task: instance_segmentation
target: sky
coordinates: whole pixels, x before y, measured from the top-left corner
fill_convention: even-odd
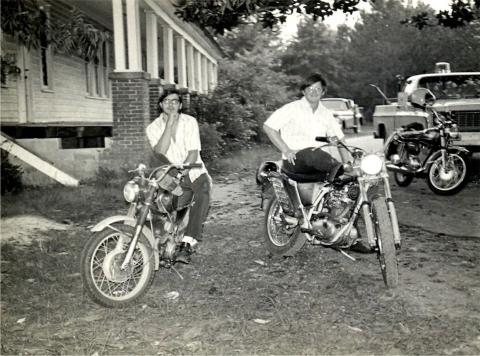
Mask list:
[[[350,15],[341,13],[337,13],[325,19],[324,23],[334,28],[339,24],[347,24],[353,26],[358,19],[360,14],[356,13]],[[283,40],[288,41],[296,32],[297,24],[300,18],[297,14],[293,14],[288,17],[286,23],[282,25],[281,31]],[[406,2],[411,1],[415,5],[421,2],[428,5],[437,11],[442,10],[448,9],[451,2],[451,0],[403,0]],[[363,5],[368,5],[364,2]]]

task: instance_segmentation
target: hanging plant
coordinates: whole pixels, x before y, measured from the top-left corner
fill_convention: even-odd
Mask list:
[[[1,2],[1,11],[2,31],[16,37],[20,42],[28,48],[38,48],[42,45],[49,44],[54,51],[70,55],[78,56],[89,60],[95,58],[103,42],[111,38],[110,33],[97,28],[92,24],[87,22],[83,13],[76,9],[72,9],[67,19],[50,18],[42,6],[40,6],[37,0],[28,1],[28,7],[25,0],[5,0]]]
[[[1,65],[0,70],[1,68],[1,83],[2,85],[6,85],[8,80],[8,75],[12,74],[17,75],[21,73],[21,69],[16,65],[16,58],[15,54],[11,53],[7,53],[9,54],[1,55],[0,57],[1,61]]]

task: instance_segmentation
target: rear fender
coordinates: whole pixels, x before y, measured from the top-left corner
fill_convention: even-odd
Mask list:
[[[91,229],[92,232],[98,232],[103,230],[106,228],[111,228],[112,230],[116,230],[112,225],[116,223],[122,223],[130,226],[135,227],[136,223],[136,219],[129,216],[123,215],[119,215],[115,216],[111,216],[99,222],[93,227]],[[159,256],[154,236],[151,230],[147,226],[143,226],[142,232],[145,236],[155,252],[154,254],[155,258],[155,269],[158,270],[159,266]]]

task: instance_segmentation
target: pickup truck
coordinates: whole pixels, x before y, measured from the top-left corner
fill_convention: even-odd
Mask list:
[[[421,109],[413,107],[408,100],[413,91],[418,88],[425,88],[431,90],[436,98],[434,107],[438,112],[448,115],[457,123],[462,138],[457,144],[465,147],[472,151],[480,151],[480,72],[456,72],[444,71],[440,73],[422,74],[409,77],[406,81],[402,91],[398,95],[397,102],[376,106],[373,115],[374,137],[386,139],[395,129],[414,123],[419,123],[424,129],[432,125],[431,118]]]

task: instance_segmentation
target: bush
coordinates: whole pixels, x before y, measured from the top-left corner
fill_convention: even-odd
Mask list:
[[[23,171],[20,166],[12,164],[9,160],[7,152],[2,150],[1,153],[1,196],[8,192],[17,193],[23,190],[23,186],[22,177]]]

